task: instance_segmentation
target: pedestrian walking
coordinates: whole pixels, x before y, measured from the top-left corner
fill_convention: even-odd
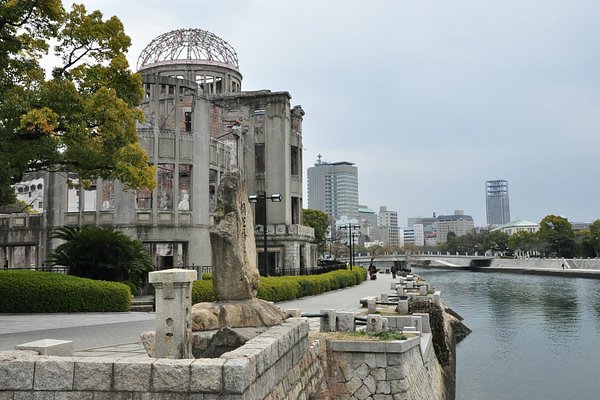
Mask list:
[[[396,279],[397,271],[398,273],[398,268],[396,263],[395,261],[391,268],[391,271],[393,279]]]

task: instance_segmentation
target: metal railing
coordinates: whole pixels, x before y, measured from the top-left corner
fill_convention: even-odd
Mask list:
[[[12,271],[17,270],[27,270],[43,272],[51,272],[64,274],[68,274],[69,272],[69,267],[63,266],[32,266],[30,267],[10,267],[2,269],[4,270],[8,270]]]

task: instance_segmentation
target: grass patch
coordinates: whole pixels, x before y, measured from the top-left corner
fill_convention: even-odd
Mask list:
[[[382,341],[403,340],[407,340],[408,336],[399,331],[393,330],[386,330],[388,331],[376,332],[357,331],[355,332],[332,332],[327,334],[327,336],[333,338],[341,340],[349,340],[372,341]]]

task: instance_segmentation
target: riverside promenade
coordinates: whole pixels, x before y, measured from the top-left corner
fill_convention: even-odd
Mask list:
[[[43,339],[72,340],[76,356],[137,357],[145,354],[139,338],[142,332],[155,329],[155,312],[125,312],[123,313],[57,313],[35,314],[0,314],[0,351],[13,350],[15,345]],[[354,311],[360,308],[359,300],[363,297],[377,295],[390,291],[391,274],[378,274],[378,279],[374,281],[366,281],[356,286],[337,290],[319,295],[306,297],[296,300],[276,303],[283,309],[299,309],[303,312],[315,313],[323,309],[334,309],[338,311]]]

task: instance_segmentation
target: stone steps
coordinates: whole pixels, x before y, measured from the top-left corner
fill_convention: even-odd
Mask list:
[[[137,299],[134,298],[130,310],[132,312],[150,312],[155,311],[155,309],[154,300],[144,299],[143,300]]]

